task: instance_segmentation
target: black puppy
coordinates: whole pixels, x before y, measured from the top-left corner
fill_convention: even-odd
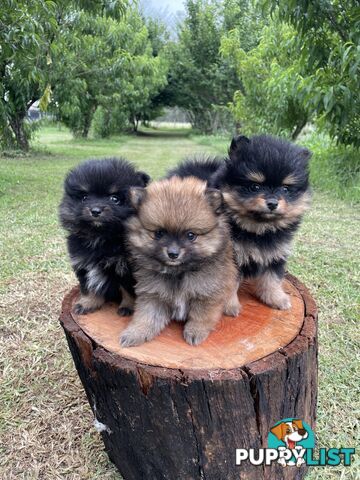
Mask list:
[[[240,279],[254,279],[258,297],[269,306],[281,309],[287,309],[291,306],[289,297],[282,288],[282,282],[293,236],[298,228],[304,213],[309,207],[311,198],[309,185],[308,162],[311,155],[309,150],[278,138],[262,135],[249,138],[242,136],[233,139],[230,146],[228,158],[220,162],[214,173],[207,165],[215,165],[210,158],[205,162],[196,159],[187,161],[169,173],[173,175],[184,176],[196,176],[202,179],[207,179],[209,187],[220,188],[223,194],[224,206],[231,228],[236,259],[239,269]]]
[[[308,161],[311,155],[309,150],[278,138],[262,135],[249,138],[240,136],[232,140],[229,151],[229,157],[210,180],[210,186],[221,188],[223,193],[225,208],[231,227],[237,264],[242,278],[252,278],[255,282],[256,294],[263,302],[272,307],[280,309],[288,309],[291,305],[290,299],[281,286],[293,236],[300,224],[304,212],[309,208],[311,197],[309,184]]]
[[[121,302],[118,312],[122,315],[130,315],[133,309],[134,297],[134,286],[135,282],[128,263],[125,245],[125,221],[135,213],[130,203],[129,192],[130,187],[145,187],[150,179],[148,175],[135,169],[132,165],[123,159],[110,158],[102,160],[88,160],[69,172],[65,180],[64,187],[65,192],[59,210],[60,222],[69,234],[67,240],[69,254],[72,266],[80,284],[81,296],[74,308],[75,313],[84,314],[100,308],[105,301]]]

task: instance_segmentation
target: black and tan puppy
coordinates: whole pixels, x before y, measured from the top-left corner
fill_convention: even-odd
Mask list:
[[[286,263],[294,234],[298,228],[304,213],[309,207],[311,198],[309,184],[308,163],[311,153],[307,149],[283,140],[269,136],[256,136],[249,138],[242,136],[233,139],[229,151],[229,157],[209,181],[210,185],[220,188],[223,193],[225,209],[230,223],[237,261],[242,278],[255,280],[256,295],[266,304],[277,309],[288,309],[291,305],[290,298],[284,291],[282,285]]]
[[[132,314],[134,299],[134,286],[135,282],[129,266],[126,251],[124,222],[135,212],[130,202],[129,191],[131,186],[144,187],[150,179],[146,173],[136,171],[134,167],[123,159],[112,158],[101,160],[88,160],[69,172],[65,180],[64,188],[65,192],[60,206],[59,213],[61,223],[68,233],[67,241],[70,260],[81,287],[81,296],[75,307],[76,313],[83,314],[93,311],[101,307],[105,301],[121,301],[119,314],[128,315]]]
[[[173,319],[186,322],[184,329],[184,338],[190,345],[196,345],[204,341],[224,312],[228,315],[236,316],[240,309],[237,293],[237,271],[233,259],[233,253],[228,224],[220,211],[222,198],[220,191],[207,189],[206,183],[192,177],[182,179],[176,177],[151,183],[146,189],[132,189],[133,204],[139,214],[128,221],[128,243],[134,263],[134,274],[137,281],[135,310],[133,318],[121,336],[121,345],[125,347],[138,345],[155,337]]]
[[[308,163],[311,153],[306,149],[280,139],[269,136],[255,136],[249,139],[243,135],[233,139],[229,151],[229,157],[222,162],[215,158],[187,160],[171,171],[168,176],[177,175],[184,177],[192,175],[207,181],[209,186],[221,189],[224,199],[224,209],[229,220],[240,276],[239,280],[246,279],[254,280],[258,297],[269,306],[280,309],[289,309],[291,300],[283,290],[282,282],[293,236],[298,228],[304,213],[310,205],[310,193],[308,177]]]

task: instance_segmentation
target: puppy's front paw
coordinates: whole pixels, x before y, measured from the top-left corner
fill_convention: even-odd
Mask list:
[[[74,305],[73,312],[78,315],[83,315],[91,313],[99,309],[101,307],[94,307],[96,306],[91,307],[87,306],[83,306],[81,303],[77,303]]]
[[[235,302],[230,302],[226,304],[224,310],[224,314],[227,316],[237,317],[240,314],[242,307],[239,301]]]
[[[120,306],[117,311],[117,313],[121,316],[131,316],[133,314],[134,310],[132,308],[128,307],[122,307]]]
[[[267,305],[273,308],[281,310],[287,310],[291,308],[291,300],[289,295],[282,291],[274,293],[261,295],[258,297]]]
[[[131,327],[126,328],[120,337],[120,343],[121,347],[128,347],[137,346],[142,344],[148,340],[150,339],[146,333],[146,332],[135,327]]]
[[[191,345],[195,346],[200,344],[201,343],[207,338],[210,332],[206,329],[204,329],[197,327],[192,326],[189,324],[185,325],[185,326],[183,335],[186,342]]]
[[[282,291],[282,295],[279,295],[274,298],[271,306],[272,306],[277,309],[282,310],[287,310],[291,308],[291,300],[289,295]]]

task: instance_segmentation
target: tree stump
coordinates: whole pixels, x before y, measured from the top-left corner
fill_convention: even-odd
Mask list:
[[[239,293],[243,309],[238,318],[224,317],[216,329],[202,345],[195,347],[186,344],[182,336],[183,324],[172,322],[159,337],[139,347],[121,348],[118,338],[130,319],[117,316],[115,305],[105,305],[100,311],[84,316],[72,314],[72,306],[80,292],[75,287],[64,299],[60,321],[65,331],[71,353],[96,419],[103,424],[101,433],[108,455],[118,468],[125,480],[225,480],[242,479],[261,480],[302,479],[308,467],[254,466],[248,462],[235,466],[235,448],[267,448],[267,436],[271,427],[283,418],[296,417],[315,427],[317,386],[317,359],[316,306],[306,288],[294,277],[288,275],[284,288],[292,297],[292,308],[288,311],[278,311],[263,305],[251,295],[251,287],[242,288]]]

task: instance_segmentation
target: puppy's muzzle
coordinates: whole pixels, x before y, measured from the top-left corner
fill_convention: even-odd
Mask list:
[[[273,211],[277,209],[279,203],[277,199],[275,198],[269,198],[267,199],[266,200],[266,204],[270,211]]]
[[[99,217],[101,214],[103,210],[99,207],[94,207],[90,209],[90,212],[93,217]]]
[[[172,260],[174,260],[178,258],[180,253],[180,249],[176,246],[171,246],[167,248],[167,253],[168,257]]]

